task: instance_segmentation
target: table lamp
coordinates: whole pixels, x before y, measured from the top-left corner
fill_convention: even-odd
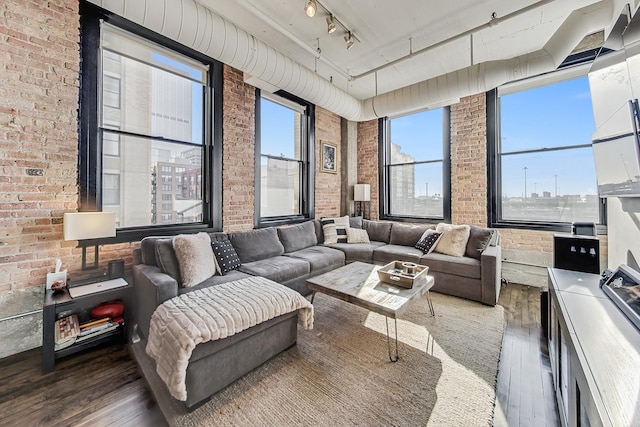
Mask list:
[[[354,214],[365,217],[366,213],[367,207],[370,201],[370,184],[354,184]]]
[[[63,235],[65,241],[76,240],[80,241],[94,239],[116,236],[115,217],[115,212],[79,212],[77,213],[64,213],[63,224]],[[85,270],[98,267],[99,260],[98,249],[98,245],[95,245],[94,261],[92,265],[87,265],[86,260],[86,245],[82,245],[82,269]]]

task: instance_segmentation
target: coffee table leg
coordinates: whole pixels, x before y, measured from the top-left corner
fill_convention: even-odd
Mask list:
[[[431,316],[434,317],[435,317],[435,313],[431,297],[430,293],[427,289],[427,299],[430,312]]]
[[[315,295],[315,291],[313,291],[311,297],[310,303],[313,304],[314,299]]]
[[[397,328],[397,319],[394,318],[395,340],[395,355],[392,355],[390,339],[389,331],[388,318],[389,317],[385,316],[387,339],[389,358],[391,362],[396,362],[399,360],[398,351]]]

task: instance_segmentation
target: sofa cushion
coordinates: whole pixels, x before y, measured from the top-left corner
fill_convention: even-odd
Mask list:
[[[367,232],[371,241],[378,241],[386,243],[389,243],[392,224],[391,222],[385,222],[373,221],[362,219],[363,227]]]
[[[358,261],[370,263],[373,261],[373,252],[375,248],[386,245],[386,243],[382,242],[370,241],[370,243],[338,243],[329,245],[329,247],[341,250],[345,255],[345,261],[348,262]]]
[[[457,257],[434,252],[422,256],[419,263],[420,264],[429,266],[429,271],[432,272],[446,273],[446,274],[466,277],[474,279],[481,279],[481,266],[480,261],[469,257]]]
[[[278,236],[284,248],[284,252],[288,253],[303,249],[318,244],[314,225],[312,221],[308,221],[303,223],[287,226],[277,228]]]
[[[378,246],[373,252],[373,260],[378,262],[387,263],[394,261],[402,261],[418,263],[423,254],[422,251],[412,246],[397,245],[387,244],[389,245]]]
[[[321,221],[323,228],[324,240],[324,244],[343,243],[347,243],[346,229],[350,227],[348,215],[343,217],[331,218],[323,218]]]
[[[370,243],[370,240],[366,230],[362,229],[353,228],[349,228],[345,231],[347,231],[347,243]]]
[[[443,234],[435,231],[430,229],[425,232],[415,246],[418,249],[422,250],[424,254],[432,253]]]
[[[436,231],[443,233],[434,251],[437,252],[452,256],[463,257],[465,253],[470,231],[470,225],[455,225],[443,223],[439,223],[436,228]]]
[[[212,276],[216,273],[216,266],[210,239],[209,234],[201,233],[186,235],[177,235],[173,240],[173,246],[180,268],[180,273],[183,280],[181,285],[185,287],[190,287],[198,284]]]
[[[242,264],[239,269],[240,271],[254,275],[268,278],[277,282],[282,283],[306,275],[310,273],[310,264],[306,261],[301,259],[288,256],[277,256]]]
[[[235,232],[229,234],[229,239],[233,245],[242,263],[246,263],[270,258],[284,254],[284,248],[278,237],[276,229],[272,227],[244,232]]]
[[[310,264],[310,270],[311,272],[329,269],[330,267],[337,268],[345,264],[345,255],[342,251],[326,246],[317,246],[317,245],[286,254],[284,255],[304,260]]]
[[[470,228],[470,233],[465,252],[465,256],[471,257],[479,260],[481,258],[481,254],[486,248],[489,244],[493,237],[494,230],[488,228],[471,225]]]
[[[179,283],[182,283],[182,278],[180,272],[180,268],[173,246],[173,238],[160,238],[155,241],[156,263],[163,273],[167,274],[173,278]]]
[[[224,275],[240,267],[240,260],[235,250],[230,241],[217,241],[211,243],[211,244],[216,262],[216,269],[219,274]]]
[[[389,242],[391,244],[398,245],[415,247],[416,243],[420,240],[425,231],[434,227],[427,225],[413,225],[398,223],[393,223],[391,230]]]
[[[362,229],[363,228],[362,225],[363,217],[361,216],[356,216],[354,217],[349,217],[349,220],[350,228]]]

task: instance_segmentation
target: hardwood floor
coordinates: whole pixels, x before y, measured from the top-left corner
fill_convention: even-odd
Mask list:
[[[545,426],[554,427],[560,425],[559,416],[556,406],[546,342],[543,336],[540,319],[540,288],[513,284],[502,288],[499,303],[504,307],[506,324],[497,382],[497,398],[494,421],[494,426]]]
[[[54,372],[43,376],[41,372],[40,349],[35,349],[0,360],[0,426],[44,425],[49,426],[162,426],[166,424],[145,383],[141,377],[125,346],[113,345],[65,358],[57,363]],[[495,426],[559,426],[546,347],[541,333],[539,288],[511,284],[502,289],[499,304],[505,307],[506,326],[498,378]]]

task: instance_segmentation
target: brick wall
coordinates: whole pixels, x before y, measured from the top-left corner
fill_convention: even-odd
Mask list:
[[[254,226],[254,190],[255,177],[254,173],[255,165],[255,87],[244,83],[242,72],[231,67],[225,65],[223,72],[223,210],[223,227],[226,232],[251,230]]]
[[[63,259],[65,265],[75,265],[79,252],[73,249],[75,242],[63,242],[62,237],[62,214],[77,209],[77,124],[79,52],[79,21],[77,1],[54,0],[46,2],[0,2],[0,112],[0,235],[0,240],[6,244],[0,247],[0,291],[42,285],[46,272],[51,271],[56,257]],[[36,175],[28,173],[31,168]]]
[[[358,123],[358,178],[358,183],[365,183],[370,184],[371,196],[370,208],[371,210],[371,219],[379,219],[379,190],[378,167],[378,120],[370,120],[372,121]]]
[[[315,112],[315,138],[316,146],[315,153],[316,159],[315,202],[315,217],[320,218],[326,216],[339,216],[342,197],[348,197],[341,194],[341,185],[340,166],[342,159],[340,158],[341,148],[341,126],[340,117],[320,107],[316,107]],[[336,146],[336,152],[337,160],[336,169],[338,173],[321,172],[322,146],[322,142],[326,142]]]
[[[487,213],[486,128],[486,97],[484,93],[461,99],[459,103],[451,106],[451,188],[452,222],[459,224],[463,223],[487,226]]]

